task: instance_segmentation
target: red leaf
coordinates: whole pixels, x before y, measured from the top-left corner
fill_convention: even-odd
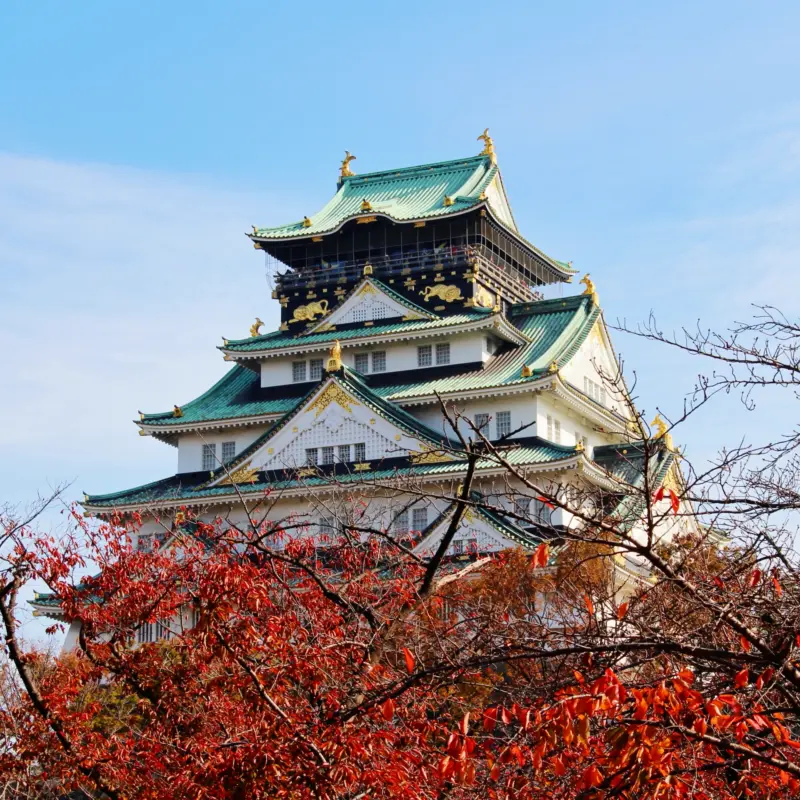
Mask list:
[[[748,580],[748,584],[749,588],[755,588],[758,584],[760,582],[762,573],[759,569],[754,569],[750,575]]]
[[[594,615],[594,607],[593,603],[591,599],[588,595],[584,595],[584,602],[588,611],[590,615]]]
[[[415,659],[413,655],[407,648],[403,648],[403,653],[405,661],[405,665],[408,673],[413,673],[415,664]]]
[[[498,713],[498,707],[486,708],[483,714],[483,727],[484,731],[489,732],[493,731],[496,725]]]
[[[745,653],[749,653],[751,649],[751,644],[747,638],[743,635],[740,635],[740,642],[741,646]]]
[[[469,724],[470,714],[471,713],[467,712],[462,719],[459,726],[460,731],[465,737],[468,733],[469,729]]]
[[[533,563],[535,568],[542,568],[546,567],[549,560],[549,544],[546,542],[542,542],[536,549],[533,558]]]
[[[736,688],[742,688],[746,686],[749,682],[749,670],[745,667],[735,675],[734,684]]]
[[[664,487],[659,487],[659,489],[655,492],[654,497],[654,502],[659,502],[663,500],[664,496]]]
[[[617,618],[620,620],[624,618],[627,613],[629,604],[628,602],[623,602],[618,606],[617,611]]]
[[[538,496],[536,499],[541,502],[545,504],[546,506],[552,510],[556,507],[546,498],[542,496]]]
[[[383,717],[386,721],[390,721],[393,717],[395,708],[393,699],[389,698],[380,706],[381,713]]]
[[[773,585],[776,594],[778,598],[782,597],[783,591],[780,583],[776,575],[771,578]]]

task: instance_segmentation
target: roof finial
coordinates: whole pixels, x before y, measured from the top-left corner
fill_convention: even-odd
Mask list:
[[[342,368],[341,353],[341,346],[339,340],[336,340],[330,350],[330,357],[327,363],[327,372],[337,372]]]
[[[183,417],[183,413],[181,407],[177,405],[174,405],[173,413],[173,417],[178,418]]]
[[[492,137],[488,134],[488,126],[481,135],[477,138],[484,141],[484,147],[479,155],[484,156],[489,156],[493,164],[496,163],[496,155]]]
[[[599,305],[598,298],[594,282],[590,278],[589,272],[583,276],[579,283],[585,285],[586,289],[582,294],[590,296],[592,301],[595,305]]]
[[[350,177],[355,174],[350,168],[350,161],[356,160],[356,156],[352,155],[349,151],[345,150],[345,157],[342,162],[340,168],[340,178]]]
[[[250,327],[250,337],[256,337],[260,335],[260,328],[264,325],[263,321],[261,321],[259,317],[256,317],[255,323]]]
[[[313,223],[311,219],[309,217],[305,216],[304,215],[303,221],[302,223],[303,227],[311,227]]]
[[[372,207],[371,203],[368,199],[364,198],[361,204],[360,209],[362,212],[371,211]]]
[[[654,438],[659,439],[663,439],[664,443],[668,450],[673,450],[674,447],[671,435],[669,432],[667,424],[658,412],[651,423],[651,426],[656,428],[656,434]]]

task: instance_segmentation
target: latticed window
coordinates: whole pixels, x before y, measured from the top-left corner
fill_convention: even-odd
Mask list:
[[[518,497],[514,499],[514,512],[520,516],[525,517],[529,514],[531,502],[531,498],[527,497]]]
[[[330,465],[334,463],[334,446],[325,446],[321,448],[322,454],[321,464],[325,465]]]
[[[202,469],[206,471],[213,471],[218,465],[216,450],[216,443],[208,444],[202,444]]]
[[[427,367],[432,365],[432,345],[423,345],[417,347],[418,359],[418,367]]]
[[[511,416],[510,411],[499,411],[496,415],[496,438],[500,438],[507,435],[511,432]]]
[[[339,445],[337,453],[338,461],[341,463],[348,463],[350,460],[350,453],[351,447],[348,443],[347,445]]]
[[[172,638],[172,632],[170,627],[168,623],[160,621],[156,622],[156,640],[168,640]]]
[[[363,462],[366,458],[366,443],[356,443],[354,446],[354,460],[357,462]]]
[[[450,343],[441,343],[436,345],[436,365],[445,365],[450,363]]]
[[[561,443],[561,425],[560,421],[551,415],[547,415],[547,439],[555,443]]]
[[[369,353],[360,353],[355,355],[355,369],[360,372],[364,374],[368,373],[369,369]]]
[[[323,367],[324,363],[323,359],[311,359],[309,363],[309,379],[313,381],[320,380],[323,374]]]
[[[409,527],[409,511],[406,509],[397,514],[393,522],[393,529],[395,534],[402,535],[408,533]]]
[[[235,441],[227,441],[222,443],[221,449],[222,459],[222,463],[227,463],[235,457],[236,447]]]
[[[353,321],[366,321],[368,318],[368,310],[366,304],[362,302],[354,308],[352,312],[352,317]]]
[[[137,643],[141,644],[148,643],[155,641],[155,623],[143,623],[138,629],[136,635]]]
[[[413,509],[412,520],[413,530],[418,531],[422,531],[427,527],[428,521],[428,509],[424,507]]]
[[[477,413],[474,420],[475,426],[478,430],[483,430],[488,436],[488,427],[490,419],[490,415],[487,413]]]
[[[306,464],[312,466],[318,464],[318,448],[306,448],[305,452],[306,456]]]
[[[461,539],[457,539],[452,541],[452,552],[457,555],[463,554],[465,549],[465,541]]]
[[[372,353],[372,372],[382,372],[386,371],[386,351],[378,351]]]
[[[606,405],[606,389],[600,384],[584,376],[584,390],[587,395],[596,402],[602,405]]]
[[[318,526],[320,534],[324,536],[333,536],[336,531],[336,521],[334,517],[321,517]]]
[[[292,376],[293,382],[302,382],[306,381],[306,361],[296,361],[292,363]]]

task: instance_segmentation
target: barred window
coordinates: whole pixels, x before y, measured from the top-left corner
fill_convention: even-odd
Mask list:
[[[222,443],[221,449],[222,457],[222,462],[227,463],[232,460],[235,456],[236,446],[235,441],[228,441]]]
[[[561,443],[561,425],[560,421],[551,415],[547,415],[547,436],[548,440],[557,443]]]
[[[478,430],[483,430],[485,434],[488,434],[488,427],[490,419],[490,415],[487,413],[477,413],[474,420],[475,426]]]
[[[496,415],[496,438],[500,438],[507,435],[511,432],[511,416],[510,411],[499,411]]]
[[[349,444],[345,445],[339,445],[337,455],[339,463],[346,463],[350,462],[350,445]]]
[[[305,452],[306,454],[306,464],[312,466],[318,464],[318,448],[307,448]]]
[[[355,355],[355,370],[364,374],[368,373],[369,369],[369,353],[360,353]]]
[[[322,456],[321,463],[324,465],[330,465],[334,463],[334,446],[323,446],[322,449]]]
[[[413,508],[412,520],[413,530],[418,531],[422,531],[427,527],[428,521],[428,511],[427,507]]]
[[[366,458],[366,447],[365,443],[356,443],[354,446],[354,460],[357,462],[363,462]]]
[[[143,623],[138,629],[136,635],[137,643],[140,644],[155,642],[155,623]]]
[[[172,632],[168,622],[156,621],[156,640],[168,640],[172,638]]]
[[[302,382],[306,381],[306,361],[296,361],[292,363],[292,376],[293,382]]]
[[[318,526],[320,534],[326,536],[334,536],[336,531],[336,521],[334,517],[321,517]]]
[[[551,518],[551,513],[552,509],[548,506],[546,502],[537,498],[533,502],[531,517],[532,520],[540,524],[550,524]]]
[[[457,539],[452,541],[452,550],[454,554],[459,555],[464,553],[464,548],[465,542],[461,539]]]
[[[386,351],[378,351],[372,353],[372,372],[382,372],[386,371]]]
[[[407,534],[409,529],[409,514],[408,509],[405,509],[397,514],[393,522],[393,529],[395,534],[402,535]]]
[[[418,354],[418,366],[423,367],[432,366],[432,345],[424,345],[417,348]]]
[[[368,317],[368,310],[365,303],[363,301],[353,309],[352,316],[353,321],[366,321]]]
[[[604,386],[584,376],[584,390],[586,395],[596,402],[602,405],[606,406],[606,390]]]
[[[205,471],[213,471],[218,465],[216,450],[216,443],[210,444],[202,444],[202,469]]]
[[[514,512],[520,516],[525,517],[529,514],[531,502],[531,498],[527,497],[518,497],[514,499]]]
[[[436,365],[445,365],[450,363],[450,343],[441,343],[436,345]]]
[[[321,379],[323,374],[323,366],[324,362],[323,359],[311,359],[309,363],[309,380],[316,381]]]

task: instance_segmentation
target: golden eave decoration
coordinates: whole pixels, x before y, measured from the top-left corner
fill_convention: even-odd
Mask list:
[[[254,323],[250,328],[250,337],[254,338],[259,336],[261,327],[265,324],[263,322],[258,316]],[[225,340],[225,344],[227,344],[227,340]]]
[[[359,209],[363,212],[368,212],[373,210],[370,201],[364,198]]]
[[[355,174],[350,167],[350,163],[354,160],[356,160],[356,156],[352,155],[349,151],[345,150],[345,157],[342,162],[340,168],[340,178],[350,177]]]
[[[426,447],[426,448],[419,452],[409,452],[409,460],[414,464],[438,463],[450,461],[452,457],[444,451]]]
[[[173,413],[173,417],[178,418],[183,417],[183,413],[181,407],[177,405],[174,405]]]
[[[429,301],[433,297],[438,297],[447,302],[452,302],[464,299],[458,286],[454,285],[437,284],[425,286],[423,291],[419,292],[423,295],[425,302]]]
[[[478,138],[484,142],[484,147],[479,155],[484,156],[489,156],[493,164],[496,163],[496,154],[492,137],[489,134],[488,126]]]
[[[301,305],[294,309],[292,322],[306,321],[307,322],[313,321],[318,316],[323,316],[328,313],[328,302],[326,298],[318,301],[313,301],[305,305]]]
[[[311,227],[313,223],[312,222],[310,218],[306,216],[304,216],[302,224],[304,228],[306,228]]]
[[[224,479],[220,481],[218,485],[235,485],[247,483],[255,483],[257,480],[257,476],[260,470],[258,467],[251,467],[249,462],[243,465],[231,473],[226,475]]]
[[[336,383],[331,383],[312,403],[308,409],[315,411],[315,418],[319,416],[326,408],[334,402],[347,412],[352,414],[352,407],[359,404]]]
[[[326,368],[329,373],[338,372],[342,367],[342,360],[341,355],[342,351],[340,341],[336,340],[331,348]],[[347,410],[350,411],[349,407]]]

